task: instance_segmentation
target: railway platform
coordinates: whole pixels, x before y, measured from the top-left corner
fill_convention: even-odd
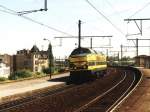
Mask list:
[[[26,92],[32,91],[37,89],[46,88],[44,87],[49,87],[62,84],[64,84],[66,83],[62,80],[55,80],[59,78],[59,79],[64,77],[69,76],[69,73],[62,73],[64,74],[55,75],[51,77],[51,80],[49,77],[45,77],[37,79],[26,80],[17,82],[2,84],[0,84],[0,101],[5,98],[8,97],[19,94],[22,94]]]
[[[114,112],[150,112],[150,69],[144,69],[138,68],[142,71],[143,75],[143,78],[141,82],[129,97],[124,101],[121,104],[118,108],[113,111]]]

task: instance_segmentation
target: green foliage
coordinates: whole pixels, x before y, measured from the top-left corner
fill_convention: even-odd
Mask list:
[[[65,72],[65,68],[62,68],[57,71],[60,73]]]
[[[50,68],[52,69],[48,68],[43,69],[43,73],[47,74],[54,73],[54,67]]]
[[[46,76],[46,74],[41,72],[36,72],[32,74],[32,77],[36,78],[39,77]]]
[[[16,80],[20,78],[25,78],[33,76],[32,75],[32,73],[30,71],[26,70],[20,70],[22,71],[17,71],[15,72],[11,75],[10,75],[9,79],[12,80]]]
[[[119,59],[118,58],[120,57],[116,56],[109,56],[107,60],[110,61],[118,61]]]
[[[133,59],[128,56],[124,56],[123,58],[122,56],[122,61],[129,61]]]
[[[48,48],[48,56],[49,64],[49,68],[54,66],[54,59],[52,50],[52,46],[51,43],[49,43]]]
[[[37,75],[41,75],[41,73],[39,72],[34,73]]]
[[[7,79],[8,78],[2,77],[0,77],[0,81],[6,81]]]

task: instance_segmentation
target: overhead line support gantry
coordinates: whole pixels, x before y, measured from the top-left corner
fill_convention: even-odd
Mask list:
[[[142,30],[143,24],[142,26],[143,23],[142,22],[146,20],[150,20],[150,18],[145,18],[141,19],[124,19],[124,21],[129,21],[127,22],[132,21],[134,21],[140,33],[134,34],[130,34],[133,35],[140,35],[138,34],[142,35],[143,33],[143,28]],[[140,25],[136,22],[139,21],[140,21]],[[126,35],[129,36],[131,35]]]
[[[90,40],[91,41],[90,44],[91,49],[92,47],[92,39],[94,37],[94,38],[97,37],[104,37],[102,38],[107,37],[109,37],[107,38],[112,37],[111,35],[105,36],[92,36],[93,35],[89,36],[81,36],[81,20],[79,20],[78,25],[78,36],[74,36],[62,37],[53,37],[56,38],[78,38],[78,48],[82,47],[81,46],[81,38],[88,37],[92,38]]]

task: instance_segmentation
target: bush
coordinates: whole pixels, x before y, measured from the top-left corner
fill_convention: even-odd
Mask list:
[[[34,77],[46,76],[46,74],[39,72],[35,72],[37,73],[33,74],[33,78]]]
[[[36,75],[41,75],[41,73],[40,72],[36,72]]]
[[[33,74],[29,71],[25,70],[20,70],[22,71],[17,71],[12,74],[9,78],[11,80],[16,80],[20,78],[25,78],[33,76],[31,75]]]
[[[8,78],[2,77],[0,77],[0,81],[6,81],[7,79]]]
[[[65,72],[65,70],[66,69],[62,68],[57,71],[60,73]]]
[[[45,68],[44,70],[43,68],[43,73],[47,74],[54,73],[54,68],[49,69],[51,68]]]

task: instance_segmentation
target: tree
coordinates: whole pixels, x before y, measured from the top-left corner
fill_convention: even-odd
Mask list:
[[[48,57],[49,63],[50,75],[52,73],[52,69],[54,66],[54,59],[52,51],[52,47],[51,43],[49,43],[48,48],[47,52],[48,50]]]

